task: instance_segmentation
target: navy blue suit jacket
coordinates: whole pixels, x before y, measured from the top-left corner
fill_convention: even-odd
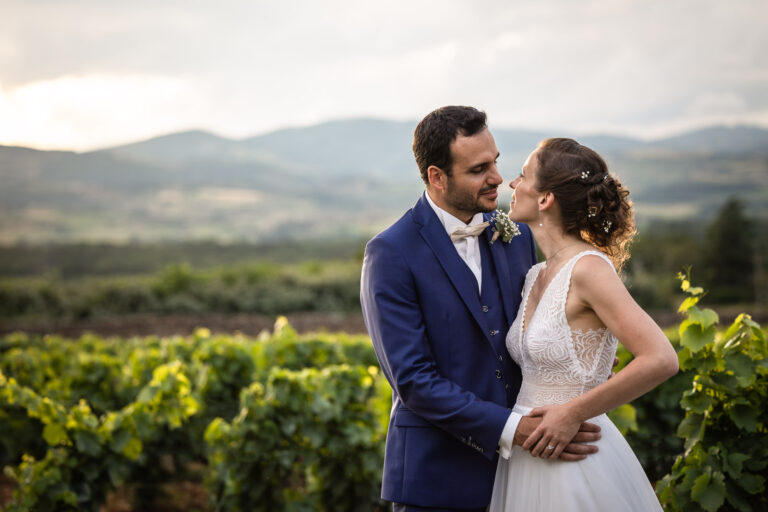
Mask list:
[[[486,506],[490,501],[497,458],[497,445],[520,386],[520,371],[504,351],[503,338],[492,340],[485,323],[475,278],[458,254],[445,229],[423,195],[415,206],[394,224],[372,239],[366,246],[361,282],[361,303],[366,324],[382,369],[393,390],[393,402],[387,438],[381,498],[389,501],[429,507],[469,508]],[[525,274],[537,259],[530,228],[519,224],[521,234],[507,243],[498,240],[490,246],[508,322],[514,321],[520,301]],[[490,240],[493,231],[489,228],[481,235]]]

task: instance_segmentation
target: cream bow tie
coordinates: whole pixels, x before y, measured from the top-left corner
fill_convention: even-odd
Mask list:
[[[472,237],[477,236],[483,232],[489,225],[488,221],[482,223],[471,226],[461,227],[455,229],[450,235],[451,240],[455,242],[468,237]]]

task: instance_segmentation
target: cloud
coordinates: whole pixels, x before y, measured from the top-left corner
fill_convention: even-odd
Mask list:
[[[183,82],[164,77],[88,75],[84,76],[67,76],[51,80],[36,82],[10,90],[0,89],[0,143],[8,145],[35,142],[35,147],[83,150],[145,137],[149,128],[155,133],[168,132],[188,127],[190,123],[198,122],[199,105],[204,101]]]
[[[730,92],[703,91],[696,94],[687,106],[686,111],[691,114],[696,115],[703,115],[732,114],[744,112],[746,105],[746,101],[740,95]]]
[[[309,124],[327,119],[368,115],[412,120],[443,104],[472,104],[485,109],[494,125],[551,128],[562,131],[609,130],[637,134],[661,132],[703,119],[730,122],[739,117],[768,125],[768,30],[768,3],[754,0],[712,1],[623,0],[574,2],[563,0],[481,0],[472,3],[455,0],[396,0],[380,2],[289,0],[282,2],[175,0],[155,2],[4,0],[4,11],[13,15],[0,18],[0,82],[5,110],[14,114],[14,125],[0,117],[0,136],[34,144],[92,146],[106,142],[106,134],[85,127],[120,118],[109,138],[150,136],[169,129],[198,127],[239,138],[286,126]],[[150,110],[129,102],[110,104],[106,95],[95,108],[62,82],[77,80],[79,89],[100,98],[98,91],[114,90],[116,99],[132,90]],[[43,84],[60,92],[34,96],[39,105],[21,98]],[[59,113],[46,117],[35,109]]]

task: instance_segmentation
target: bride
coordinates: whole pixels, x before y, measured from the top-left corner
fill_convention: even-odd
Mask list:
[[[596,152],[570,139],[556,138],[543,141],[529,156],[520,175],[510,185],[514,190],[509,216],[512,220],[527,223],[547,260],[532,267],[526,277],[521,306],[506,339],[508,352],[522,369],[523,381],[514,411],[543,419],[522,445],[514,447],[509,459],[499,457],[490,511],[638,511],[661,510],[658,500],[633,451],[604,413],[641,395],[678,372],[677,355],[661,330],[631,297],[616,273],[628,257],[627,246],[635,231],[629,195]],[[602,439],[596,443],[600,451],[574,463],[557,459],[586,420],[601,426]],[[609,379],[618,339],[635,357],[625,368]]]

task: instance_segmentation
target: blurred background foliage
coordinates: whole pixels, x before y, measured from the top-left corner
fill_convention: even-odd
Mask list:
[[[295,312],[320,312],[359,315],[359,278],[365,241],[359,240],[313,241],[263,245],[194,242],[116,246],[105,244],[80,244],[0,247],[0,327],[14,319],[75,319],[138,314],[201,314],[205,313],[274,315]],[[731,197],[709,222],[660,221],[640,226],[624,276],[629,291],[644,308],[658,312],[658,320],[667,325],[677,320],[668,313],[681,295],[671,275],[692,266],[709,292],[709,301],[725,313],[744,307],[761,319],[768,306],[768,222],[747,215],[743,202]]]

